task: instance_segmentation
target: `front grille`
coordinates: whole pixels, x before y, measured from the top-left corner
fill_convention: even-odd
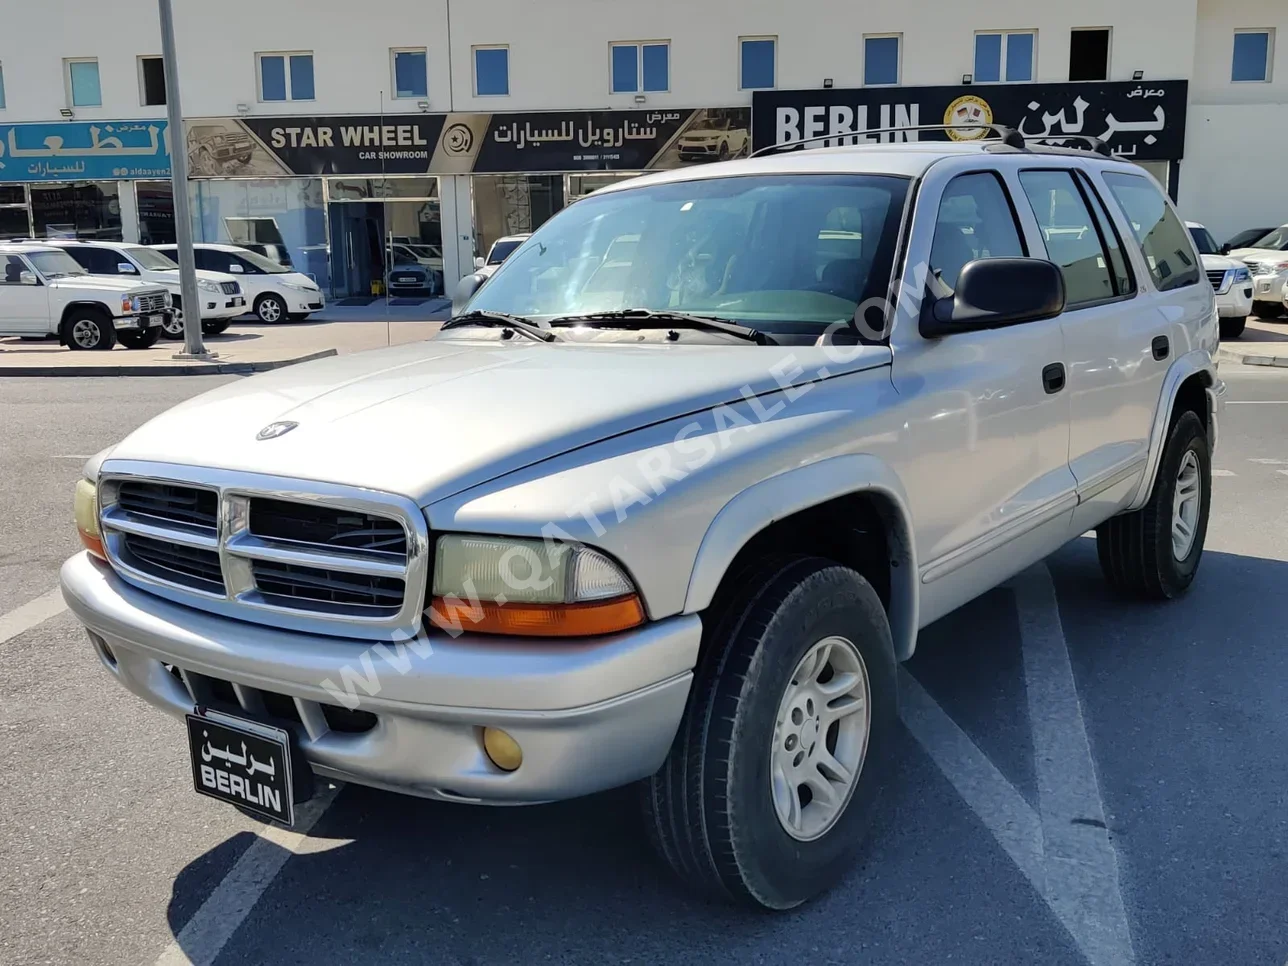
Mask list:
[[[232,281],[220,283],[220,287],[223,294],[230,295],[235,295],[240,294],[241,290],[239,283]]]
[[[295,503],[272,499],[252,499],[250,513],[250,532],[255,536],[327,548],[359,550],[406,557],[407,537],[403,526],[396,521],[367,514],[311,504]]]
[[[298,698],[276,692],[234,684],[228,681],[167,664],[166,669],[186,690],[195,705],[222,710],[235,716],[243,712],[247,718],[277,726],[315,740],[327,733],[362,734],[373,730],[378,724],[378,717],[371,712]]]
[[[154,313],[164,311],[166,307],[166,296],[164,292],[157,292],[155,293],[149,293],[139,296],[139,313]]]
[[[129,513],[159,521],[163,521],[216,530],[218,497],[214,491],[157,482],[129,480],[121,483],[117,495],[117,505]]]
[[[225,589],[218,552],[169,543],[135,534],[125,534],[122,545],[136,568],[152,576],[208,593],[222,594]]]
[[[401,607],[405,591],[404,581],[396,578],[359,574],[286,564],[257,561],[252,564],[252,570],[259,592],[274,600],[309,601],[345,607],[369,608],[375,611],[389,614],[396,613]]]
[[[1227,270],[1221,269],[1219,270],[1208,270],[1206,273],[1208,278],[1214,289],[1219,290],[1223,287],[1226,271]]]

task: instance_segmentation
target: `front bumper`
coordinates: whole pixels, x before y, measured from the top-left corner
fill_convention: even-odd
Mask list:
[[[223,320],[236,318],[247,313],[249,309],[245,297],[241,295],[231,296],[221,294],[217,296],[207,293],[203,293],[201,316],[203,320]]]
[[[1285,298],[1285,283],[1288,279],[1288,273],[1280,273],[1276,274],[1258,274],[1253,276],[1253,300],[1260,302],[1282,302]]]
[[[284,298],[288,305],[288,312],[293,314],[300,313],[309,313],[322,310],[325,306],[325,301],[320,292],[316,293],[294,292]]]
[[[65,563],[60,577],[66,603],[88,629],[99,659],[124,687],[178,718],[193,709],[194,696],[171,668],[205,680],[231,684],[244,708],[289,702],[297,717],[274,722],[295,731],[302,753],[319,775],[425,797],[496,804],[518,804],[565,799],[626,784],[656,772],[667,755],[687,700],[701,634],[701,620],[693,614],[655,622],[631,632],[585,641],[528,641],[440,634],[400,646],[309,636],[207,614],[169,602],[126,584],[106,565],[82,552]],[[486,726],[505,729],[523,749],[524,763],[514,772],[501,771],[483,753],[481,733]],[[329,727],[327,714],[342,705],[374,717],[366,731],[345,731]]]
[[[171,313],[167,312],[162,313],[122,316],[114,319],[114,328],[118,331],[139,331],[162,326],[166,318]]]
[[[1227,291],[1217,294],[1216,301],[1219,316],[1223,318],[1231,317],[1236,318],[1246,317],[1252,312],[1253,294],[1255,289],[1253,281],[1234,282]]]

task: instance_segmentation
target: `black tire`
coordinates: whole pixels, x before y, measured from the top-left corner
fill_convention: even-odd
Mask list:
[[[287,313],[287,320],[294,322],[304,321],[309,317],[311,313]]]
[[[204,335],[213,336],[221,334],[228,329],[231,323],[231,319],[223,319],[219,320],[203,320],[202,325],[202,331]]]
[[[1262,319],[1277,319],[1283,314],[1284,308],[1279,302],[1255,301],[1253,304],[1253,314]]]
[[[721,142],[718,149],[718,160],[727,160],[730,155],[730,150],[727,142]]]
[[[176,305],[171,313],[163,318],[163,323],[161,327],[161,338],[172,340],[180,340],[184,338],[184,317],[181,309]]]
[[[281,297],[271,293],[266,293],[258,297],[254,303],[254,312],[261,322],[268,324],[280,322],[287,318],[287,305]]]
[[[1209,515],[1211,486],[1210,448],[1204,425],[1193,411],[1186,410],[1173,422],[1148,502],[1140,510],[1112,518],[1097,528],[1097,551],[1102,570],[1112,589],[1129,596],[1152,600],[1174,599],[1185,593],[1193,581],[1202,555]],[[1183,559],[1177,559],[1173,549],[1173,504],[1180,470],[1187,453],[1193,452],[1197,461],[1200,492],[1193,542]]]
[[[72,309],[62,323],[62,341],[72,350],[111,350],[116,343],[116,334],[112,318],[104,310],[89,307]]]
[[[1238,339],[1243,333],[1246,327],[1247,317],[1222,317],[1220,320],[1220,337],[1223,339]]]
[[[129,349],[146,349],[156,345],[161,335],[161,327],[152,327],[147,329],[138,331],[123,331],[118,333],[118,338],[122,345]]]
[[[879,598],[867,581],[855,571],[821,558],[793,557],[766,561],[734,582],[739,589],[714,613],[683,719],[664,767],[643,783],[645,820],[655,848],[679,877],[709,896],[772,909],[790,909],[827,889],[846,873],[868,829],[888,774],[897,720],[896,664],[887,619]],[[787,833],[775,807],[770,783],[771,755],[779,706],[798,664],[815,644],[830,635],[842,635],[855,644],[868,674],[871,713],[867,749],[851,795],[833,825],[818,837],[805,842]],[[821,738],[832,751],[833,733],[825,729]]]

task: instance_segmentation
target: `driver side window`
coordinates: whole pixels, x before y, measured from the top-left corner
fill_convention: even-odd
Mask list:
[[[11,285],[36,284],[34,275],[20,257],[16,255],[6,255],[4,263],[4,271],[2,284]],[[28,275],[24,281],[24,273]]]
[[[1015,215],[1004,184],[994,172],[976,172],[955,177],[946,187],[938,213],[929,266],[931,272],[950,289],[955,287],[962,268],[968,262],[980,258],[1022,257],[1026,254]]]

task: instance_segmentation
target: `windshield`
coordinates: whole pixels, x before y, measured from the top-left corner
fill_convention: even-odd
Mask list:
[[[1214,255],[1219,254],[1219,249],[1213,237],[1206,228],[1200,227],[1190,227],[1189,230],[1198,251],[1202,255]]]
[[[494,244],[490,250],[487,263],[495,265],[501,263],[522,244],[522,240],[511,240],[509,241],[500,241]]]
[[[149,270],[167,271],[178,269],[178,265],[166,255],[152,249],[140,246],[141,247],[130,247],[124,250],[144,269]]]
[[[1246,247],[1283,251],[1288,251],[1288,226],[1284,226],[1271,231]]]
[[[284,274],[293,272],[292,268],[284,266],[277,262],[255,252],[246,249],[237,251],[238,256],[261,271],[270,274]]]
[[[861,301],[887,295],[908,179],[890,176],[840,175],[782,175],[733,177],[650,185],[588,196],[552,218],[478,292],[468,309],[544,318],[630,309],[688,312],[732,319],[769,332],[819,332],[835,321],[851,319]]]
[[[78,276],[89,274],[70,254],[61,251],[40,251],[28,253],[28,258],[42,275],[49,277],[69,276],[73,275]]]

